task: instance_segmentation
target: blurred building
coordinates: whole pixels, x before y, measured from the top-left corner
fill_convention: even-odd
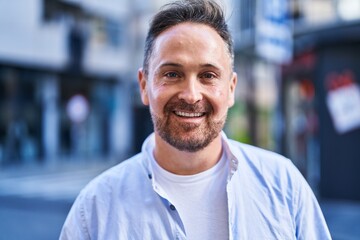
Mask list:
[[[246,113],[238,120],[242,125],[234,135],[247,140],[252,143],[275,150],[289,157],[301,171],[317,194],[321,197],[356,200],[360,200],[359,174],[360,168],[360,73],[358,68],[360,43],[360,1],[354,0],[243,0],[234,2],[232,26],[235,30],[236,66],[240,81],[239,102],[244,103],[234,111]],[[265,136],[273,136],[269,140]]]
[[[107,0],[102,1],[60,0],[36,0],[10,1],[0,0],[0,162],[0,166],[30,163],[48,163],[76,159],[103,158],[126,155],[134,151],[133,124],[133,116],[137,106],[134,102],[136,70],[139,65],[139,56],[133,52],[140,52],[142,48],[141,34],[135,31],[142,23],[139,14],[151,10],[147,8],[143,9],[135,1]]]

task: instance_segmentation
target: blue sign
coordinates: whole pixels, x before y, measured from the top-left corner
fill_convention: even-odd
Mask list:
[[[281,64],[291,61],[292,57],[292,46],[293,42],[292,33],[292,22],[289,15],[289,4],[288,0],[260,0],[259,2],[258,13],[256,21],[256,50],[258,55],[270,61]]]

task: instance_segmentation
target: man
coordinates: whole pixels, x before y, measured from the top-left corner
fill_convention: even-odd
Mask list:
[[[322,239],[331,239],[329,232],[318,204],[311,190],[301,175],[288,159],[273,153],[227,139],[222,130],[226,119],[228,108],[234,104],[234,93],[237,77],[233,70],[233,52],[232,41],[221,9],[215,2],[203,0],[195,1],[186,0],[173,3],[164,7],[152,20],[146,41],[144,63],[138,74],[139,84],[143,103],[149,106],[154,126],[154,133],[145,140],[141,153],[105,172],[90,183],[80,194],[74,204],[64,225],[60,239]]]

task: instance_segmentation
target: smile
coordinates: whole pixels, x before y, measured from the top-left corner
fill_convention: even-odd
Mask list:
[[[201,117],[205,115],[206,114],[202,112],[200,113],[193,113],[178,111],[173,112],[178,116],[183,117],[194,118]]]

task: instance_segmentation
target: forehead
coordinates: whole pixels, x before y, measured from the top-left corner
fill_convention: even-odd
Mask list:
[[[189,57],[193,56],[198,61],[204,60],[223,61],[227,64],[230,60],[230,56],[225,42],[217,32],[211,27],[207,25],[199,23],[194,23],[186,22],[171,27],[160,34],[155,40],[153,48],[153,52],[151,61],[159,60],[159,58],[174,58],[179,57],[179,58],[187,56]]]

